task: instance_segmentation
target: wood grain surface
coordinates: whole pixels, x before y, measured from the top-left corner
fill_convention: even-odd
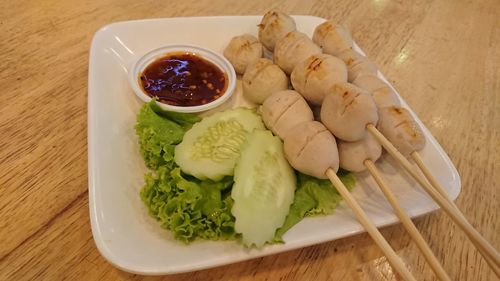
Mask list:
[[[103,25],[117,21],[161,17],[262,14],[272,7],[290,14],[314,15],[346,23],[352,32],[354,39],[394,85],[447,152],[461,175],[462,191],[456,203],[473,225],[499,250],[500,242],[500,2],[496,0],[469,1],[455,0],[426,0],[404,1],[377,0],[301,1],[205,1],[195,0],[145,1],[115,0],[87,1],[19,1],[0,1],[0,280],[316,280],[398,280],[381,252],[367,235],[363,234],[290,252],[197,272],[160,277],[145,277],[129,274],[115,268],[99,254],[93,241],[89,220],[87,184],[87,90],[88,55],[92,36]],[[415,220],[417,227],[453,280],[498,280],[463,233],[441,211]],[[400,225],[383,228],[383,234],[419,280],[435,280],[432,272],[415,245]]]

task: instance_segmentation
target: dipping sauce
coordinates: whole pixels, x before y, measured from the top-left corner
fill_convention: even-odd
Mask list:
[[[206,104],[211,102],[223,95],[228,85],[228,79],[227,75],[213,63],[193,53],[183,52],[172,52],[150,63],[139,76],[140,84],[146,93],[151,97],[157,97],[160,102],[176,106],[196,106]]]

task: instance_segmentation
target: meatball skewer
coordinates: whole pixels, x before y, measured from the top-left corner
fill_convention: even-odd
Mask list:
[[[356,141],[362,139],[368,130],[381,144],[410,174],[424,189],[437,204],[460,226],[486,259],[491,258],[494,265],[500,264],[500,256],[496,251],[465,218],[463,214],[456,208],[419,174],[414,171],[411,164],[402,154],[409,156],[413,151],[423,148],[425,141],[423,135],[408,111],[402,108],[393,106],[381,108],[378,112],[372,97],[365,91],[349,83],[339,83],[334,86],[332,92],[325,96],[321,110],[321,122],[340,139],[348,141]],[[380,132],[375,126],[378,119]]]
[[[357,78],[353,80],[353,84],[370,92],[372,96],[377,107],[381,108],[389,106],[400,106],[401,104],[397,95],[395,91],[387,84],[375,74],[367,73],[361,73]]]
[[[271,95],[264,103],[261,109],[266,126],[283,139],[285,155],[291,165],[300,172],[320,178],[329,178],[332,183],[352,210],[361,224],[384,253],[395,270],[401,275],[404,280],[415,280],[404,264],[365,213],[336,174],[339,166],[338,152],[335,138],[324,125],[316,121],[312,121],[312,112],[310,108],[302,107],[308,103],[295,91],[282,91]],[[305,120],[291,127],[291,123],[297,122],[294,116],[305,116]],[[286,119],[286,122],[279,122]]]
[[[500,255],[480,233],[471,226],[462,213],[449,197],[444,189],[434,177],[430,171],[423,162],[418,151],[422,149],[425,145],[425,139],[423,133],[418,125],[411,115],[408,110],[399,106],[399,100],[395,98],[395,93],[382,81],[376,76],[368,74],[362,74],[355,79],[354,83],[363,87],[371,91],[378,110],[379,119],[377,128],[372,124],[366,124],[366,128],[371,134],[375,136],[384,147],[417,181],[438,205],[461,227],[496,274],[500,277]],[[412,158],[424,175],[428,182],[424,180],[421,176],[413,171],[412,166],[406,158]],[[358,128],[363,124],[359,124]]]
[[[408,111],[401,107],[391,106],[377,109],[372,97],[365,90],[348,83],[339,83],[334,86],[331,92],[324,97],[321,110],[321,121],[334,135],[340,139],[348,141],[356,141],[362,139],[368,130],[381,144],[405,169],[424,189],[429,195],[464,231],[472,242],[486,259],[491,258],[494,265],[500,265],[500,255],[496,251],[465,218],[463,214],[419,174],[414,171],[412,166],[403,155],[409,156],[413,151],[421,149],[426,144],[423,135]],[[375,126],[378,120],[380,132]]]
[[[379,130],[386,136],[403,155],[410,158],[414,161],[435,190],[439,192],[455,209],[460,210],[450,198],[447,193],[430,171],[423,161],[418,151],[420,151],[425,145],[425,140],[422,132],[410,113],[405,109],[400,107],[400,103],[396,93],[384,82],[378,76],[371,74],[360,74],[353,82],[353,84],[370,91],[379,110],[380,120],[378,126]],[[500,269],[491,258],[486,254],[482,254],[486,261],[498,277],[500,277]],[[388,125],[392,122],[393,126]],[[484,251],[478,248],[480,252]],[[395,125],[398,129],[394,129]]]
[[[393,106],[379,109],[380,117],[379,130],[372,125],[367,126],[368,131],[375,136],[381,144],[405,169],[424,189],[432,198],[452,219],[456,223],[460,226],[496,274],[500,277],[500,255],[496,250],[467,220],[463,214],[448,196],[444,189],[433,176],[422,160],[418,151],[422,149],[425,144],[422,133],[416,122],[408,111],[400,107]],[[412,166],[406,157],[411,157],[423,173],[428,182],[419,174],[414,171]]]

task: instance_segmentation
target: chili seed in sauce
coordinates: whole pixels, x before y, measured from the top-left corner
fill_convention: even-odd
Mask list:
[[[194,106],[206,104],[220,97],[220,93],[224,92],[228,85],[228,81],[227,74],[222,71],[213,63],[193,53],[181,52],[177,52],[168,54],[154,61],[146,67],[140,75],[140,83],[145,92],[151,97],[157,97],[160,102],[177,106]]]

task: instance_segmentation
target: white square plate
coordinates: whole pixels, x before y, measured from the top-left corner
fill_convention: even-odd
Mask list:
[[[176,240],[149,215],[139,196],[139,191],[143,184],[143,175],[147,172],[140,154],[134,130],[135,118],[141,104],[132,91],[127,80],[127,71],[132,62],[148,51],[165,45],[178,43],[200,45],[221,53],[231,37],[245,33],[256,34],[261,16],[232,16],[228,17],[209,17],[156,19],[115,23],[104,27],[95,34],[90,51],[88,115],[88,142],[90,214],[93,234],[98,249],[107,260],[123,270],[135,273],[152,275],[167,274],[198,270],[272,254],[332,240],[362,232],[363,228],[355,219],[353,214],[343,202],[333,215],[307,218],[291,229],[284,237],[286,243],[267,246],[262,249],[247,249],[233,241],[218,242],[208,241],[196,241],[188,246]],[[397,197],[412,218],[438,209],[437,205],[388,157],[384,156],[377,163]],[[456,169],[440,146],[421,122],[417,119],[424,131],[427,141],[426,146],[420,154],[453,199],[460,193],[460,179]],[[356,174],[357,184],[353,193],[362,207],[377,226],[385,226],[398,221],[391,208],[367,174]],[[325,19],[308,16],[296,16],[297,29],[311,36],[315,27]],[[234,106],[240,103],[241,89],[228,105]]]

